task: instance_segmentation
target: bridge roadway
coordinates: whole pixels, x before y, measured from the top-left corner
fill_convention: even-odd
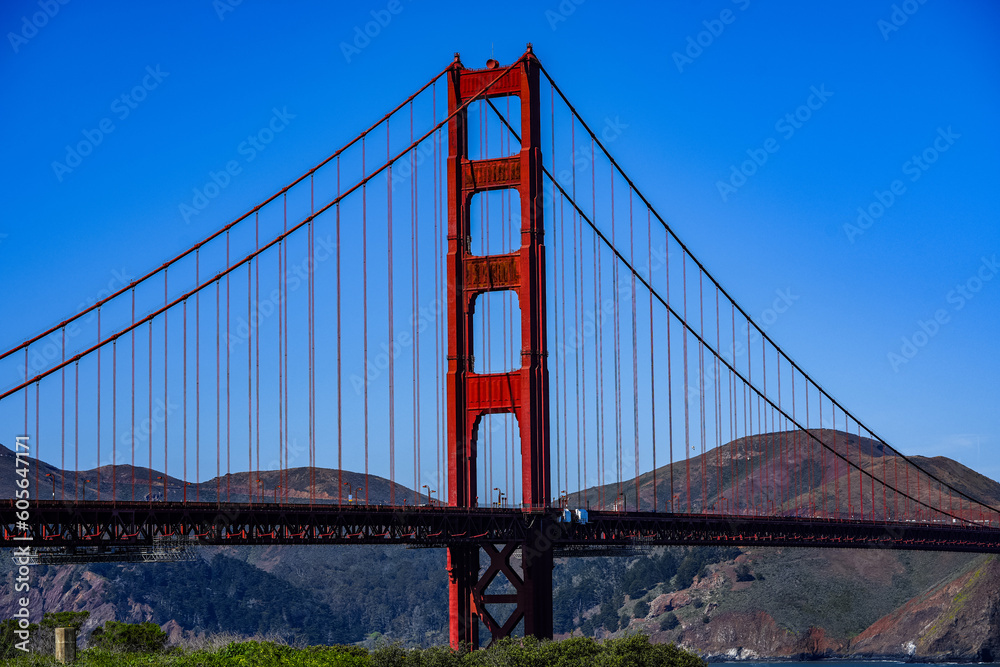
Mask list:
[[[568,554],[594,547],[635,547],[661,545],[800,546],[847,548],[877,548],[1000,553],[1000,529],[981,525],[807,518],[782,516],[735,516],[715,514],[679,514],[644,512],[589,511],[587,521],[564,522],[565,513],[557,509],[461,508],[446,506],[407,506],[277,503],[133,502],[32,500],[26,510],[18,510],[13,499],[0,501],[0,526],[4,526],[1,547],[114,547],[177,543],[190,545],[279,544],[391,544],[430,547],[491,543],[518,543]],[[24,517],[28,530],[17,524]]]

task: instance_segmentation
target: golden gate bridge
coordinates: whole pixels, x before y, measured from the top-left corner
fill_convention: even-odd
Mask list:
[[[0,412],[9,431],[22,431],[15,443],[16,485],[2,505],[3,545],[61,552],[68,559],[103,560],[153,546],[260,544],[390,544],[447,548],[452,643],[478,644],[480,622],[495,639],[515,632],[552,637],[552,559],[626,547],[672,544],[858,547],[999,552],[1000,512],[974,496],[972,483],[912,459],[884,441],[820,386],[759,327],[681,241],[566,97],[530,47],[511,65],[469,69],[456,59],[378,121],[278,192],[190,248],[97,302],[0,355],[0,365],[21,379],[0,391]]]

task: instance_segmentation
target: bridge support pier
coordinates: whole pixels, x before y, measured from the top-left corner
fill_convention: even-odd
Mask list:
[[[474,612],[472,592],[479,578],[479,546],[452,546],[448,548],[449,606],[450,644],[455,648],[465,645],[475,648],[479,642],[479,628],[478,617]]]
[[[537,531],[529,543],[511,542],[501,545],[483,543],[479,545],[450,547],[448,563],[449,575],[450,640],[453,647],[464,645],[474,649],[479,647],[480,621],[491,634],[491,641],[510,636],[522,621],[524,635],[550,639],[553,635],[552,604],[552,584],[553,554],[551,542]],[[508,581],[514,592],[489,592],[490,586],[499,579]],[[490,561],[481,570],[480,563],[481,553]],[[521,565],[517,569],[518,554]]]
[[[514,414],[520,436],[521,489],[509,489],[510,501],[521,508],[532,527],[527,540],[500,545],[476,543],[448,548],[450,637],[453,648],[463,644],[478,647],[479,624],[484,623],[494,639],[509,636],[523,620],[525,634],[547,639],[552,637],[552,545],[540,530],[550,501],[549,424],[542,175],[539,87],[539,68],[529,46],[527,53],[509,69],[501,69],[494,60],[483,70],[466,70],[457,57],[449,73],[449,112],[456,112],[449,122],[448,189],[448,245],[446,267],[448,286],[448,372],[447,379],[449,504],[454,507],[476,508],[492,492],[477,489],[477,432],[485,414]],[[482,373],[474,367],[473,315],[478,297],[490,291],[515,291],[521,311],[520,367],[504,373]],[[520,99],[520,151],[513,155],[469,159],[467,109],[457,110],[478,95],[480,99],[513,96]],[[520,200],[520,248],[505,254],[475,256],[470,249],[470,205],[475,194],[504,189],[516,190]],[[506,577],[515,593],[486,592],[498,576]],[[513,605],[514,611],[501,622],[493,605]],[[484,553],[489,561],[482,570],[480,559]],[[520,504],[513,496],[520,491]]]

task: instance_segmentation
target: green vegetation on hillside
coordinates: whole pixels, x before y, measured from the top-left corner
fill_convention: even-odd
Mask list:
[[[196,628],[209,633],[228,632],[246,636],[258,634],[284,634],[294,631],[297,638],[309,644],[348,643],[363,638],[363,630],[358,619],[342,609],[334,609],[318,600],[313,592],[290,585],[276,576],[234,559],[217,554],[211,561],[201,561],[157,564],[152,566],[107,564],[92,564],[88,569],[108,580],[102,598],[122,611],[137,604],[147,605],[152,611],[152,622],[160,626],[173,620],[185,628]]]
[[[235,666],[302,667],[490,667],[497,665],[516,667],[573,667],[579,666],[606,667],[707,667],[702,659],[671,644],[652,644],[644,634],[600,642],[587,638],[573,638],[561,641],[538,641],[532,638],[500,641],[487,649],[473,652],[454,651],[447,647],[420,649],[405,649],[397,645],[383,646],[371,651],[353,646],[316,646],[297,648],[270,642],[250,642],[234,643],[214,651],[176,651],[165,653],[124,653],[95,648],[79,652],[77,666],[82,667],[228,667]],[[29,654],[8,660],[4,664],[28,667],[57,665],[52,657]]]
[[[756,579],[750,587],[729,592],[720,599],[718,612],[766,610],[783,629],[802,634],[812,626],[824,628],[831,636],[851,638],[891,611],[940,582],[951,579],[981,557],[968,553],[889,552],[885,551],[798,549],[775,550],[759,549],[751,551],[753,576],[748,569],[737,567],[737,578]]]
[[[672,547],[629,558],[568,559],[558,563],[554,575],[554,628],[557,633],[568,633],[578,629],[586,636],[593,636],[598,627],[613,633],[628,623],[628,618],[621,618],[620,613],[626,595],[633,600],[647,597],[654,588],[658,594],[687,588],[707,565],[735,558],[741,553],[738,549],[715,547],[690,548]],[[633,608],[629,618],[645,616],[648,612],[648,600],[643,600],[646,611],[640,615],[641,608]],[[584,614],[595,607],[599,608],[597,612],[584,619]]]

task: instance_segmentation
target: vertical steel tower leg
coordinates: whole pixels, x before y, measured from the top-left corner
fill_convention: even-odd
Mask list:
[[[550,495],[548,392],[540,133],[539,70],[529,45],[528,54],[491,86],[484,97],[518,96],[521,104],[521,152],[510,157],[469,160],[466,112],[460,112],[449,122],[448,189],[448,367],[447,384],[449,479],[449,504],[460,508],[478,505],[476,431],[484,414],[513,413],[518,422],[521,444],[523,507],[542,526]],[[552,634],[552,553],[545,540],[533,540],[528,544],[508,544],[499,550],[492,544],[449,547],[450,639],[455,648],[461,643],[477,647],[479,622],[483,622],[495,638],[508,636],[522,618],[525,634],[548,639]],[[514,290],[521,307],[521,367],[508,373],[478,373],[472,368],[474,299],[488,291]],[[470,250],[470,202],[478,191],[517,189],[521,202],[521,246],[516,250],[504,255],[473,256]],[[457,57],[449,74],[449,111],[455,110],[500,76],[503,69],[466,70]],[[515,610],[504,623],[498,623],[485,608],[490,603],[516,604]],[[507,577],[517,594],[487,595],[486,588],[499,575]],[[523,572],[519,575],[509,563],[517,548],[521,547]],[[480,577],[480,550],[490,557],[491,563]]]

